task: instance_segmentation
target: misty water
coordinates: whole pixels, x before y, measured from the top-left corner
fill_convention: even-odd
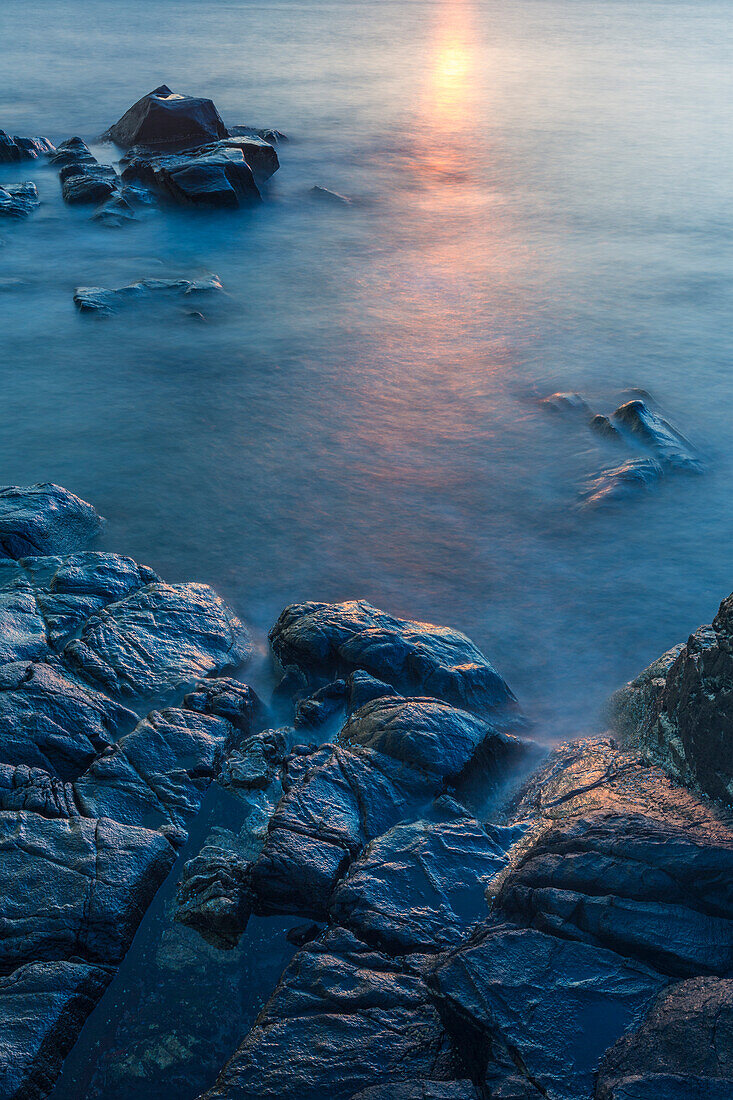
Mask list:
[[[260,648],[253,679],[267,686],[266,631],[287,602],[364,597],[393,613],[457,626],[470,635],[506,676],[543,741],[595,731],[608,693],[712,615],[732,586],[731,381],[733,246],[729,191],[733,154],[731,38],[728,3],[591,0],[421,0],[259,3],[246,0],[3,0],[0,10],[0,126],[13,133],[94,139],[136,99],[159,84],[214,99],[226,123],[276,127],[290,136],[260,208],[241,213],[154,209],[120,231],[90,222],[88,209],[63,206],[56,170],[41,164],[0,167],[0,183],[35,180],[43,205],[26,223],[0,222],[0,332],[2,336],[2,484],[57,481],[91,502],[109,519],[102,546],[147,562],[167,579],[211,582],[251,627]],[[579,421],[551,415],[539,400],[554,391],[580,390],[595,410],[610,413],[633,387],[651,392],[666,416],[705,453],[707,474],[666,478],[657,489],[605,511],[578,508],[578,486],[620,455]],[[77,285],[119,286],[144,277],[196,276],[211,271],[227,291],[202,323],[175,301],[101,320],[77,314],[71,298]],[[351,197],[351,205],[317,203],[308,193],[316,183]],[[259,978],[255,966],[231,998],[241,1009]],[[216,1050],[197,1085],[208,1083],[227,1051]],[[244,1029],[235,1012],[223,1048]],[[97,1075],[95,1097],[119,1095]],[[125,971],[146,958],[142,936]],[[67,1077],[59,1098],[85,1093]],[[93,147],[103,161],[120,156],[110,147]]]

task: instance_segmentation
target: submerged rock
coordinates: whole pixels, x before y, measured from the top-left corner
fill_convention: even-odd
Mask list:
[[[352,201],[349,197],[332,190],[316,185],[310,189],[309,195],[314,199],[330,205],[351,205]]]
[[[582,395],[576,392],[557,392],[547,397],[543,398],[541,402],[542,406],[554,412],[566,414],[581,414],[588,417],[592,416],[590,407]]]
[[[615,424],[630,433],[646,447],[654,453],[659,462],[671,469],[697,473],[702,472],[704,465],[699,457],[695,454],[691,443],[666,420],[650,409],[644,401],[637,399],[620,406],[613,414],[613,420]]]
[[[363,670],[407,695],[428,695],[474,713],[498,715],[516,710],[516,699],[506,683],[475,645],[461,632],[432,624],[398,619],[361,600],[337,604],[307,603],[290,605],[281,613],[269,636],[274,655],[285,672],[294,667],[314,689],[358,670]]]
[[[626,499],[652,487],[664,474],[662,467],[656,460],[647,458],[629,460],[619,465],[607,468],[588,480],[581,494],[584,506],[595,507],[611,504]]]
[[[206,1100],[231,1100],[235,1097],[250,1100],[348,1100],[361,1090],[374,1084],[455,1077],[449,1044],[439,1017],[428,996],[422,977],[403,960],[395,960],[370,949],[344,929],[332,929],[297,953],[251,1031],[222,1072],[214,1087],[205,1094]]]
[[[33,182],[27,181],[19,184],[6,184],[0,187],[0,216],[23,218],[27,217],[39,204],[37,188]]]
[[[135,103],[102,137],[126,149],[135,144],[174,146],[183,147],[210,141],[229,136],[214,103],[209,99],[173,93],[166,85],[162,85]]]
[[[78,287],[74,293],[74,303],[80,312],[108,316],[133,303],[147,300],[153,295],[163,294],[167,293],[185,298],[221,292],[224,288],[216,274],[195,280],[177,279],[147,279],[115,289],[108,289],[97,287]]]
[[[198,932],[206,941],[221,949],[230,950],[237,946],[249,918],[250,901],[247,883],[247,864],[234,853],[218,846],[204,846],[195,858],[186,863],[177,893],[176,920]]]

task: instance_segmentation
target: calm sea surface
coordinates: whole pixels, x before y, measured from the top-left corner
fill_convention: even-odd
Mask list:
[[[535,736],[547,740],[598,729],[598,708],[608,692],[711,616],[732,587],[733,225],[730,189],[733,161],[731,2],[626,0],[308,0],[1,0],[0,126],[14,133],[93,139],[141,95],[165,81],[176,91],[212,96],[227,123],[274,126],[291,136],[262,208],[241,214],[158,211],[117,232],[89,222],[89,210],[65,208],[52,167],[1,167],[0,183],[35,179],[44,204],[25,224],[0,222],[0,483],[56,480],[95,504],[109,520],[103,546],[143,560],[170,579],[213,583],[253,628],[260,643],[281,607],[294,600],[363,597],[398,614],[454,625],[466,631],[498,665],[535,721]],[[581,423],[551,416],[538,400],[554,390],[580,390],[598,411],[611,411],[631,386],[649,390],[672,421],[705,451],[710,471],[700,478],[668,478],[659,489],[613,510],[588,512],[577,508],[578,484],[614,457]],[[219,274],[227,293],[203,325],[171,302],[103,321],[77,315],[71,297],[77,285],[117,286],[147,276],[194,276]],[[307,193],[315,183],[349,195],[351,206],[317,204]]]

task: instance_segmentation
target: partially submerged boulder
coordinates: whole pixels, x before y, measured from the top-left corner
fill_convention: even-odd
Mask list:
[[[179,154],[158,154],[145,150],[127,158],[122,173],[123,182],[149,186],[177,203],[222,208],[234,208],[259,203],[261,198],[252,168],[247,161],[242,147],[236,143],[223,142]],[[264,165],[264,158],[258,144],[257,155],[250,147],[250,154],[257,165]],[[259,178],[268,178],[266,173]]]
[[[173,93],[166,85],[162,85],[135,103],[102,137],[126,149],[135,144],[154,146],[182,147],[200,144],[229,136],[226,128],[214,104],[210,99]]]
[[[98,287],[77,287],[74,293],[74,303],[80,312],[95,314],[99,316],[109,316],[130,305],[148,301],[152,298],[171,296],[175,298],[192,299],[222,292],[223,287],[218,277],[214,274],[196,279],[146,279],[115,289],[109,289]]]
[[[446,627],[395,618],[362,600],[337,604],[309,603],[291,605],[282,612],[269,635],[274,656],[285,671],[293,666],[304,675],[314,689],[357,670],[362,670],[387,683],[405,695],[428,695],[474,713],[498,715],[516,711],[516,699],[507,684],[480,651],[464,634]]]
[[[5,184],[0,187],[0,217],[26,218],[40,203],[36,186],[33,182],[27,181],[19,184]]]
[[[186,863],[177,891],[175,919],[199,933],[206,941],[223,950],[230,950],[237,946],[249,918],[250,900],[247,878],[247,864],[237,854],[219,846],[207,845],[191,860]]]
[[[54,145],[46,138],[24,138],[16,135],[12,137],[3,130],[0,130],[0,164],[9,163],[17,163],[29,160],[35,160],[44,155],[51,155],[54,151]]]
[[[581,498],[584,506],[593,508],[610,504],[625,500],[654,486],[665,475],[662,466],[655,459],[647,458],[629,459],[618,465],[606,468],[599,473],[588,479],[581,493]]]
[[[641,399],[635,399],[620,406],[613,414],[613,420],[615,424],[633,435],[644,446],[653,452],[658,461],[671,469],[695,473],[703,472],[704,464],[693,448],[691,443],[665,419],[653,410]]]

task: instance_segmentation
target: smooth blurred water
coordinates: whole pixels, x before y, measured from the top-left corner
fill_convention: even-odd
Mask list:
[[[237,215],[166,210],[118,232],[89,222],[89,210],[64,208],[55,171],[45,166],[2,167],[0,181],[35,179],[44,204],[26,224],[0,224],[0,331],[2,338],[2,483],[55,480],[90,500],[110,519],[104,544],[153,565],[167,578],[212,582],[262,637],[283,605],[292,600],[364,597],[396,613],[456,625],[471,635],[503,670],[545,739],[593,729],[606,693],[711,615],[732,586],[731,423],[732,235],[729,189],[733,156],[730,3],[637,0],[421,0],[260,3],[248,0],[4,0],[0,9],[0,126],[16,133],[93,139],[139,96],[159,84],[214,98],[226,122],[276,126],[291,136],[262,209]],[[630,385],[650,389],[672,420],[708,453],[710,472],[700,479],[669,479],[659,491],[602,514],[576,508],[578,482],[614,457],[583,426],[549,416],[537,399],[557,389],[579,389],[602,411],[610,411]],[[77,284],[115,286],[144,276],[217,272],[228,294],[202,325],[173,303],[99,322],[76,314],[71,297]],[[307,196],[316,182],[353,197],[350,207],[325,207]]]

